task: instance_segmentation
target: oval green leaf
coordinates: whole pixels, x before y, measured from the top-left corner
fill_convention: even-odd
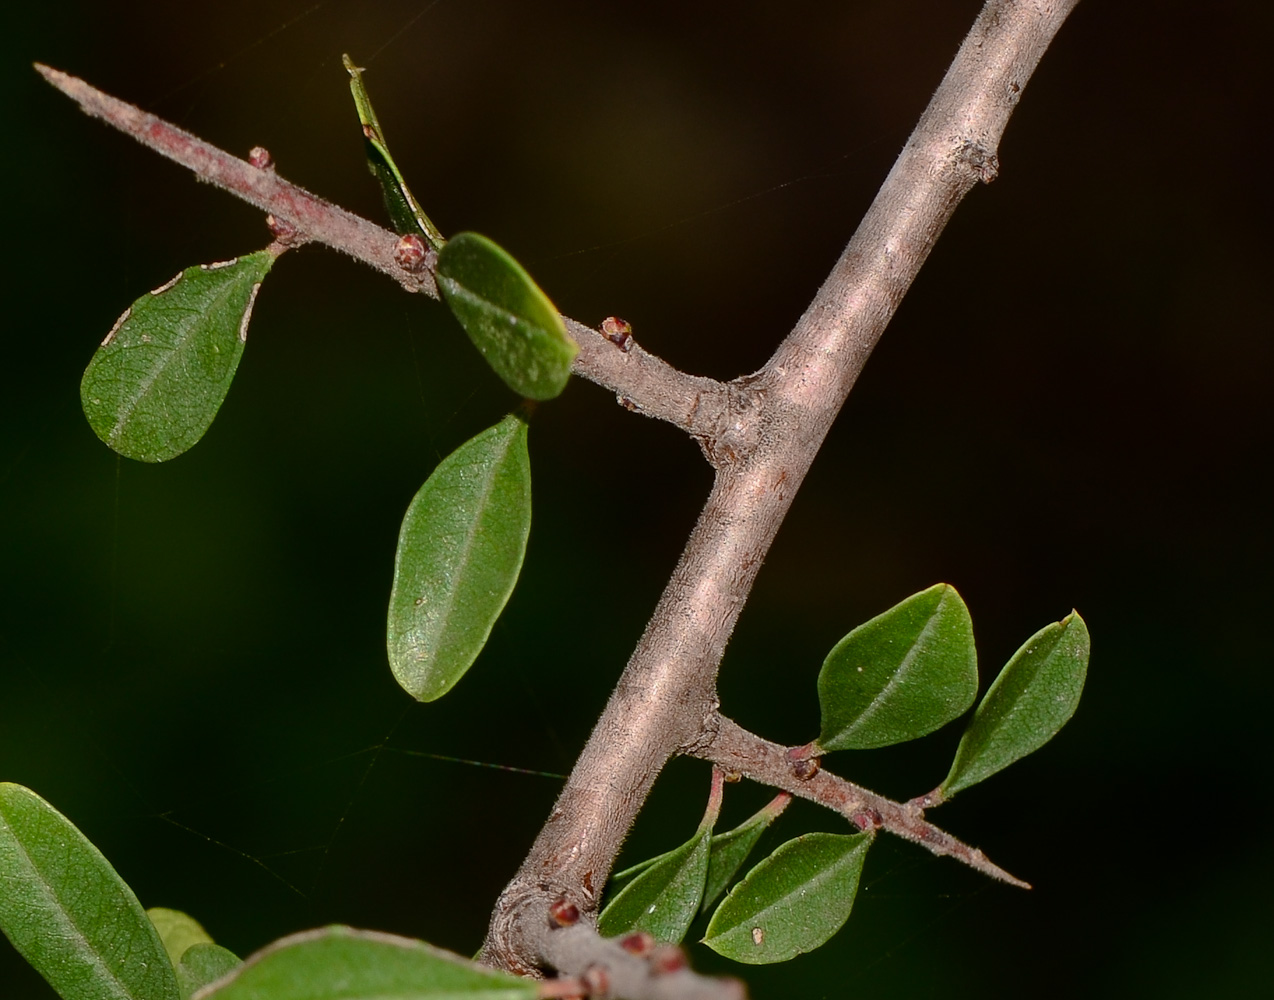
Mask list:
[[[950,771],[939,790],[945,800],[1045,745],[1073,715],[1082,693],[1091,646],[1087,626],[1076,611],[1061,621],[1051,624],[1030,638],[1014,655],[988,690],[962,737]]]
[[[90,361],[81,384],[81,404],[90,425],[100,439],[118,453],[140,461],[159,462],[176,457],[198,442],[212,423],[226,395],[239,364],[256,295],[275,258],[268,250],[227,261],[188,268],[164,285],[137,299],[116,323]]]
[[[941,583],[910,597],[852,631],[829,652],[817,681],[823,722],[817,744],[825,751],[875,748],[915,739],[934,731],[965,712],[976,698],[978,675],[971,620],[965,604],[953,587]]]
[[[35,793],[17,784],[0,783],[0,928],[19,951],[65,1000],[179,1000],[178,983],[158,932],[131,891],[97,849],[69,821]]]
[[[212,943],[196,943],[187,948],[176,965],[176,973],[182,997],[187,1000],[200,989],[228,974],[243,963],[232,951]]]
[[[766,829],[785,809],[792,799],[790,793],[781,793],[751,817],[734,829],[712,837],[710,845],[709,865],[700,912],[706,912],[729,885]]]
[[[852,909],[871,834],[842,835],[815,832],[789,841],[750,871],[717,908],[702,942],[722,955],[747,964],[766,964],[784,961],[823,945],[844,925]]]
[[[452,688],[475,661],[514,588],[521,569],[531,522],[531,486],[526,423],[512,415],[463,444],[437,466],[410,504],[400,531],[388,617],[387,647],[393,674],[403,688],[419,701],[433,701]]]
[[[701,905],[708,868],[711,826],[702,826],[693,838],[678,848],[646,863],[603,910],[598,920],[598,931],[602,936],[613,937],[644,930],[660,942],[680,943]]]
[[[486,361],[515,393],[534,400],[547,400],[558,396],[566,386],[578,345],[568,336],[558,311],[516,260],[489,238],[467,231],[451,238],[440,251],[436,275],[442,296]]]
[[[249,957],[235,972],[194,995],[200,1000],[412,1000],[534,1000],[538,995],[538,981],[510,976],[416,940],[344,927],[329,927],[286,937]]]
[[[146,915],[154,925],[172,963],[175,967],[187,949],[196,944],[211,944],[213,940],[200,923],[184,912],[161,907],[154,907],[146,909]]]

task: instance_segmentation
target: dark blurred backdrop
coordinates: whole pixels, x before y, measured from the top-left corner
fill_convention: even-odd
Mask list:
[[[567,770],[643,626],[710,484],[696,445],[580,381],[534,421],[535,521],[524,579],[475,669],[443,703],[416,706],[393,685],[383,651],[384,612],[400,515],[438,459],[512,405],[442,309],[321,248],[286,255],[265,285],[235,388],[206,439],[185,457],[157,468],[117,459],[93,437],[79,410],[78,380],[96,345],[128,303],[184,266],[251,251],[268,240],[260,215],[85,116],[29,69],[34,59],[65,69],[240,154],[263,143],[285,176],[358,212],[381,218],[339,56],[360,62],[398,162],[443,231],[483,230],[520,255],[565,313],[594,324],[612,312],[630,320],[642,345],[687,370],[727,378],[756,369],[796,319],[844,245],[981,6],[976,0],[700,2],[230,0],[186,6],[147,2],[23,4],[6,14],[3,63],[7,255],[0,376],[0,776],[38,789],[97,843],[146,904],[184,908],[241,954],[285,933],[334,920],[415,935],[469,954],[480,944],[491,903],[527,849],[561,782],[418,755],[436,754],[550,772]],[[782,529],[722,667],[723,710],[774,739],[802,743],[817,733],[816,675],[824,652],[852,626],[939,579],[957,585],[972,610],[986,682],[1027,635],[1078,607],[1094,635],[1088,687],[1076,718],[1047,749],[966,794],[933,817],[1038,888],[1016,892],[888,839],[874,848],[853,918],[829,946],[788,964],[745,972],[757,997],[1256,996],[1265,977],[1274,873],[1269,847],[1270,563],[1270,389],[1269,4],[1083,2],[1032,80],[1001,147],[1002,177],[962,204],[862,378]],[[910,797],[940,781],[959,733],[955,728],[913,746],[831,758],[827,765],[892,796]],[[680,843],[699,819],[708,770],[685,760],[668,768],[630,840],[628,859]],[[0,997],[52,996],[2,943]],[[774,841],[835,820],[798,804],[772,833]],[[726,824],[750,814],[769,793],[742,785],[727,797]],[[700,946],[701,967],[726,967]]]

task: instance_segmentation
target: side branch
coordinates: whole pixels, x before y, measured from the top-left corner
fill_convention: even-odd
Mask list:
[[[718,716],[715,723],[716,734],[710,743],[692,750],[692,755],[710,761],[722,768],[815,802],[843,815],[860,829],[882,829],[924,847],[936,855],[951,857],[995,879],[1029,890],[1031,886],[995,865],[980,850],[971,847],[925,820],[923,810],[913,802],[904,804],[885,798],[822,769],[807,777],[802,778],[794,764],[793,748],[786,748],[753,734],[726,717]]]
[[[104,93],[80,79],[37,62],[34,67],[52,85],[77,102],[86,113],[104,121],[194,173],[199,178],[290,224],[296,231],[292,242],[319,242],[345,253],[390,277],[407,290],[439,298],[432,272],[406,269],[398,260],[398,236],[279,177],[272,168],[254,166],[139,108]],[[629,338],[621,346],[597,330],[564,317],[568,331],[581,347],[573,366],[574,373],[616,393],[622,406],[677,425],[700,440],[711,440],[728,415],[730,389],[713,379],[688,375],[643,350]]]

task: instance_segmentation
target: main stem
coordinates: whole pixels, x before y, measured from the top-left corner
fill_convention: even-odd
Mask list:
[[[547,912],[562,901],[592,913],[620,846],[667,759],[712,743],[718,722],[715,674],[757,572],[819,447],[872,350],[957,204],[976,183],[993,180],[998,169],[997,148],[1005,126],[1042,54],[1078,0],[993,0],[987,3],[857,231],[807,310],[760,373],[734,383],[737,419],[705,447],[717,471],[712,491],[650,621],[532,850],[494,908],[484,959],[521,973],[558,966]]]

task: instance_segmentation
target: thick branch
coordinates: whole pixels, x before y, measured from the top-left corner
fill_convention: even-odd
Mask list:
[[[592,910],[621,843],[665,761],[676,752],[698,752],[716,739],[716,672],[726,644],[761,563],[825,435],[885,327],[958,202],[978,182],[994,179],[999,138],[1029,76],[1077,0],[991,0],[985,7],[855,235],[811,305],[764,369],[739,390],[753,408],[728,452],[715,455],[718,474],[710,497],[648,626],[550,816],[523,865],[496,905],[485,951],[486,960],[525,971],[548,961],[542,922],[535,918],[554,899],[565,898],[585,912]]]
[[[716,733],[710,743],[695,750],[694,755],[710,761],[722,768],[815,802],[840,813],[861,829],[882,829],[920,845],[937,855],[952,857],[991,877],[1022,888],[1030,888],[1029,884],[1013,876],[989,861],[980,850],[972,848],[925,820],[923,810],[915,801],[903,804],[880,796],[820,768],[813,775],[793,765],[802,762],[793,752],[796,748],[786,748],[754,735],[725,717],[715,720]]]
[[[432,272],[405,268],[397,258],[398,236],[279,177],[273,169],[254,166],[141,109],[104,93],[75,77],[37,62],[36,68],[46,80],[78,103],[85,112],[104,121],[193,172],[199,178],[290,224],[296,231],[294,242],[320,242],[347,254],[384,273],[408,290],[439,297]],[[575,373],[612,391],[626,407],[674,424],[701,439],[709,439],[726,420],[731,406],[729,388],[714,380],[683,373],[628,340],[620,346],[592,327],[564,318],[569,333],[581,347],[573,367]]]

